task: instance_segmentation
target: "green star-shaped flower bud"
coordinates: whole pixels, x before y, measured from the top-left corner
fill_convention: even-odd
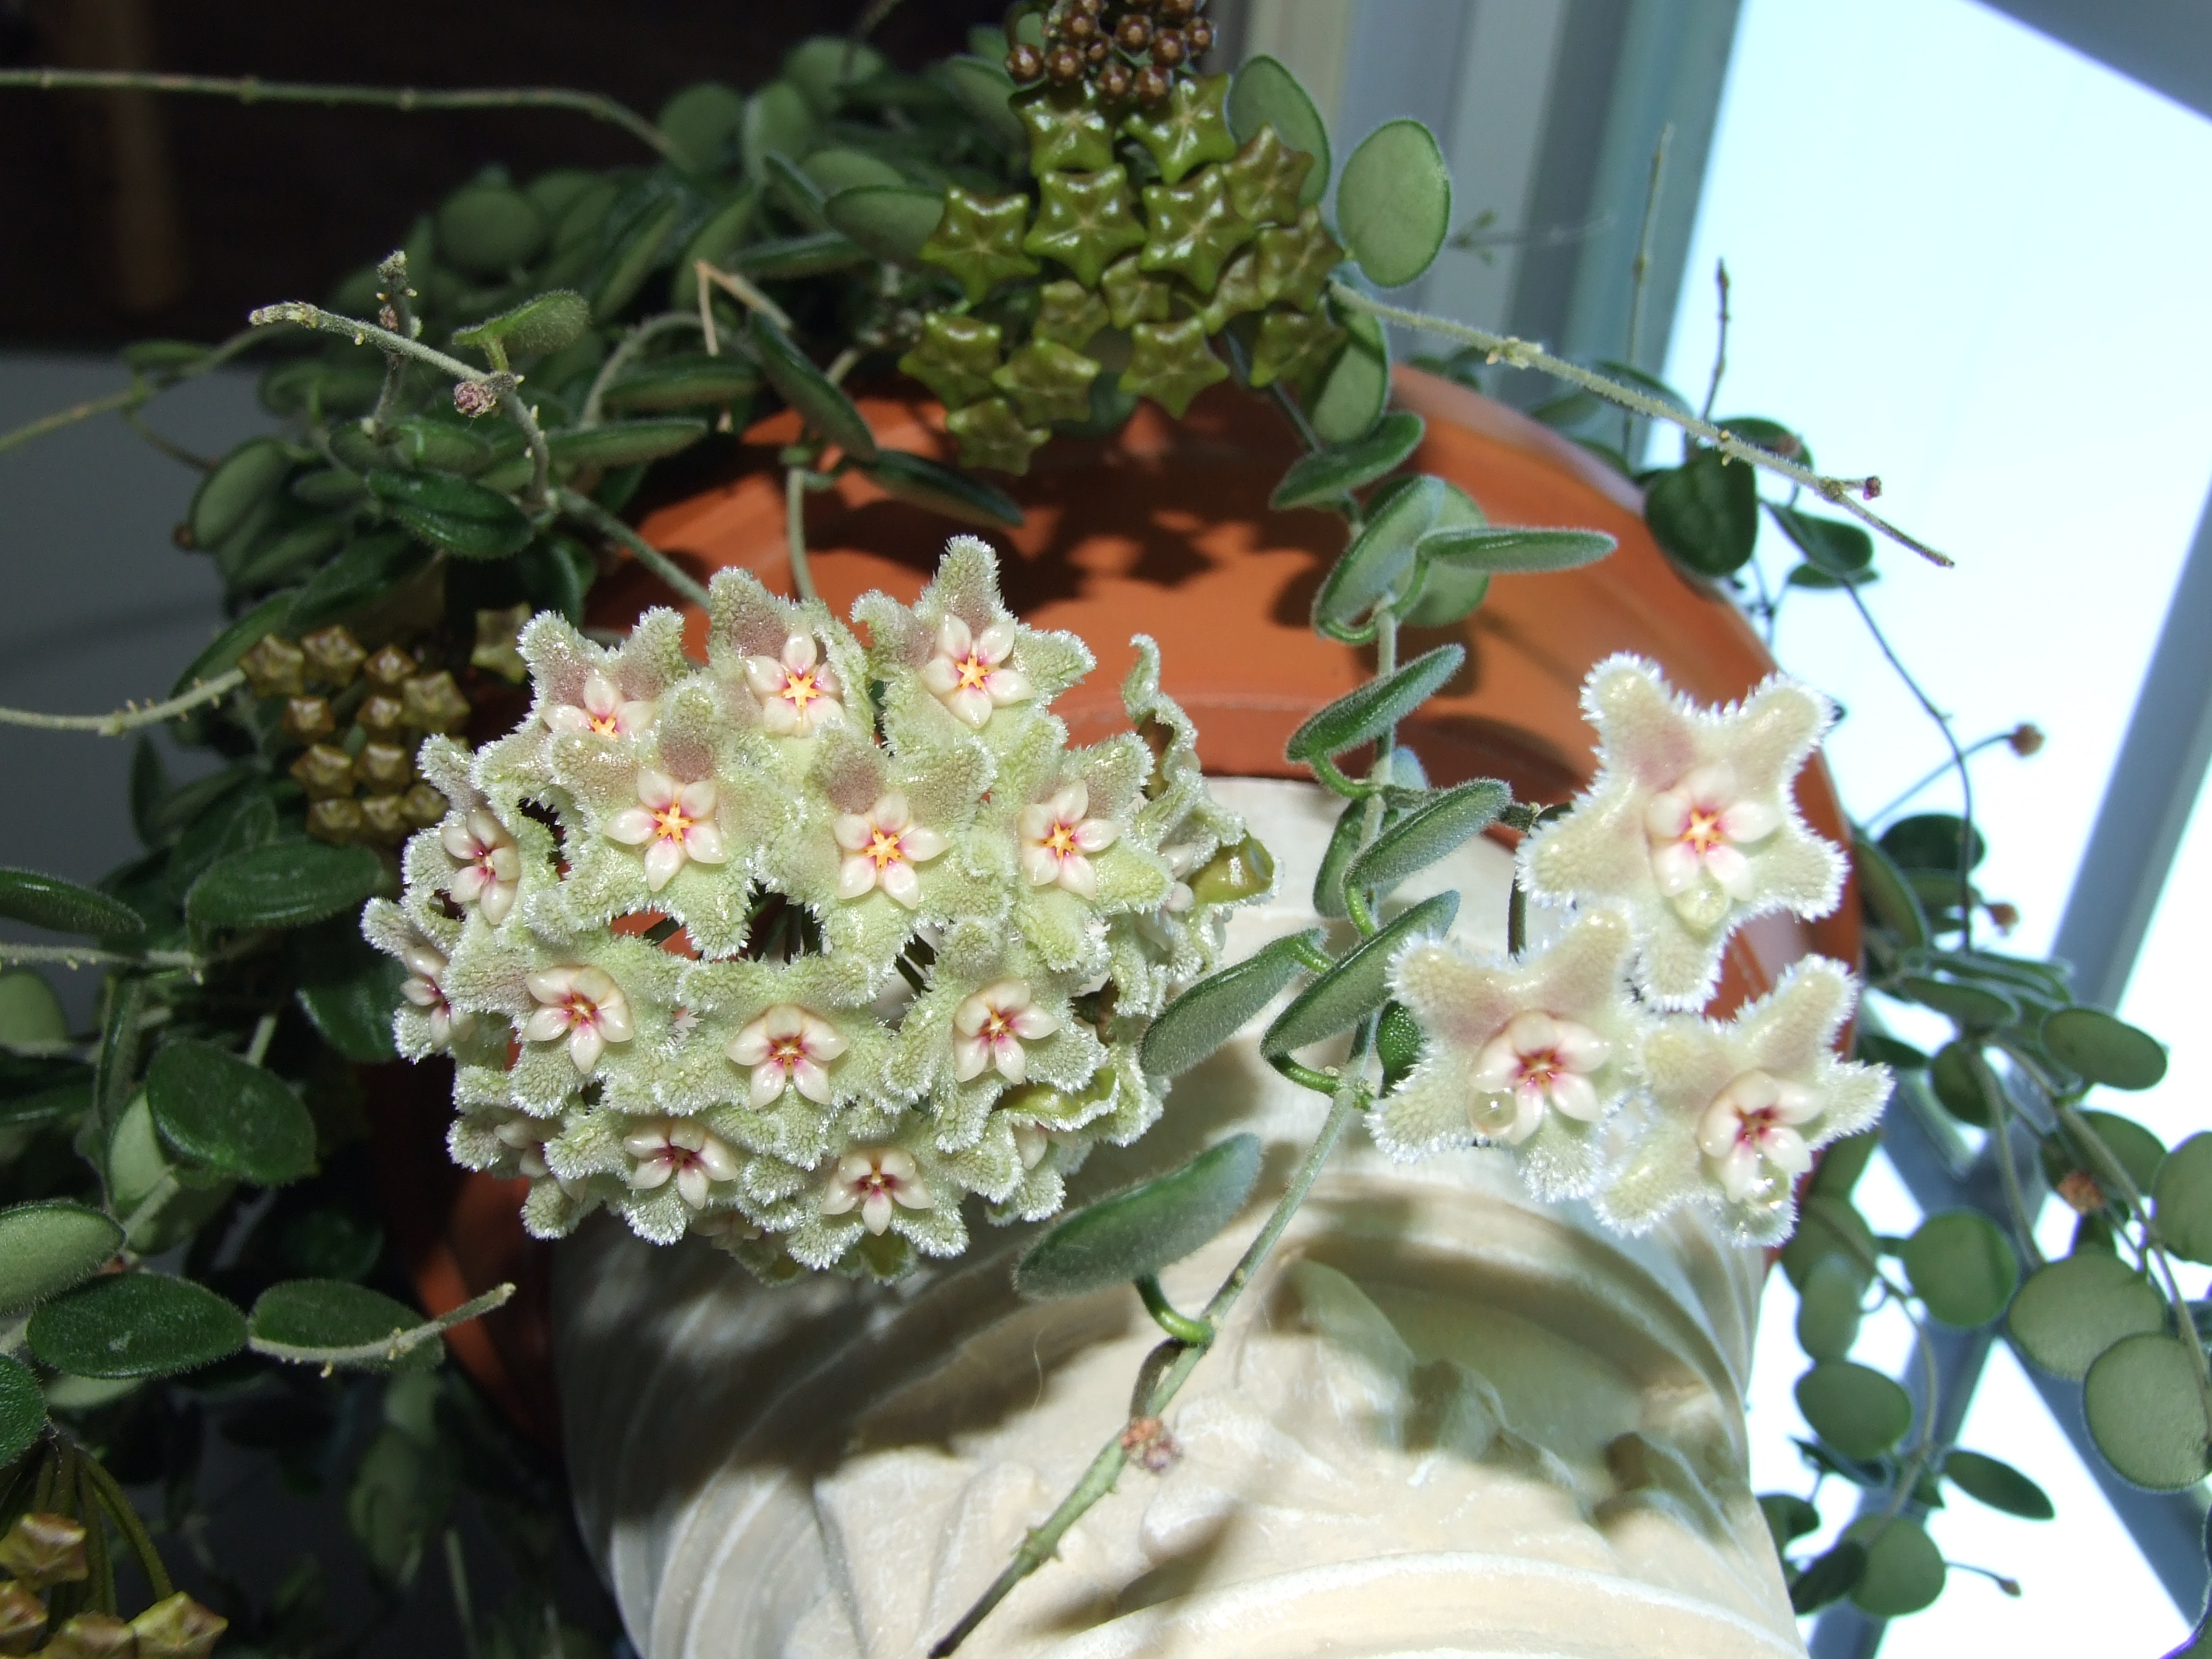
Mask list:
[[[1166,183],[1172,185],[1204,162],[1228,160],[1237,153],[1237,145],[1225,118],[1225,100],[1231,77],[1226,74],[1178,82],[1156,115],[1132,114],[1123,127],[1152,155]]]
[[[1042,427],[1054,421],[1086,419],[1091,412],[1089,387],[1101,369],[1101,363],[1065,345],[1045,339],[1034,339],[1012,355],[1007,363],[993,374],[993,384],[1016,399],[1022,421]]]
[[[1032,328],[1032,338],[1048,340],[1080,352],[1110,320],[1108,303],[1073,280],[1064,280],[1043,285],[1038,289],[1039,309]],[[1112,282],[1111,269],[1104,280]]]
[[[1256,253],[1249,250],[1237,256],[1223,270],[1211,298],[1199,313],[1208,335],[1218,334],[1231,317],[1263,309],[1267,302],[1257,277],[1258,264]]]
[[[1304,310],[1311,310],[1317,303],[1331,273],[1344,259],[1344,251],[1322,225],[1316,208],[1304,209],[1293,227],[1265,228],[1258,233],[1255,252],[1259,263],[1258,277],[1262,292],[1270,304],[1285,301]]]
[[[1028,216],[1028,198],[1019,194],[999,198],[979,198],[957,186],[948,186],[941,222],[920,250],[921,261],[946,270],[959,280],[970,303],[980,301],[999,281],[1036,273],[1042,267],[1023,250],[1023,236]]]
[[[1221,170],[1231,204],[1241,216],[1255,223],[1292,223],[1299,216],[1301,191],[1316,158],[1285,144],[1271,127],[1263,127]]]
[[[1029,137],[1031,173],[1041,179],[1054,170],[1094,171],[1113,164],[1112,129],[1094,88],[1086,79],[1072,86],[1042,88],[1015,102],[1014,109]]]
[[[1261,319],[1255,338],[1249,371],[1250,383],[1256,389],[1278,380],[1297,380],[1326,365],[1346,338],[1346,331],[1318,313],[1291,310],[1269,310]]]
[[[1018,476],[1027,472],[1030,453],[1049,439],[1049,430],[1024,427],[1005,397],[994,397],[949,413],[945,427],[960,442],[963,465],[1002,471]]]
[[[1150,233],[1139,256],[1140,267],[1146,271],[1170,271],[1181,276],[1201,294],[1212,294],[1221,267],[1236,251],[1254,239],[1257,230],[1231,209],[1219,171],[1210,169],[1176,186],[1147,185],[1143,193]]]
[[[1050,173],[1042,178],[1038,219],[1021,244],[1028,253],[1050,257],[1068,268],[1085,288],[1097,287],[1105,267],[1125,252],[1146,242],[1146,231],[1136,217],[1125,169],[1117,164],[1091,173]]]
[[[993,394],[992,375],[1000,364],[1001,328],[971,318],[939,312],[924,319],[921,340],[898,360],[897,368],[903,373],[923,382],[950,409],[956,409]]]
[[[1198,392],[1228,377],[1229,369],[1207,347],[1203,320],[1194,315],[1173,324],[1144,323],[1132,328],[1132,357],[1120,380],[1123,390],[1152,398],[1179,419]]]
[[[1140,322],[1166,321],[1171,315],[1172,286],[1169,281],[1144,275],[1139,257],[1128,257],[1107,268],[1099,285],[1108,303],[1113,325],[1125,330]]]

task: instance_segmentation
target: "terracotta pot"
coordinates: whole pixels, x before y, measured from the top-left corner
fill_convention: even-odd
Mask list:
[[[1301,777],[1281,751],[1294,726],[1371,673],[1371,657],[1309,630],[1310,599],[1342,544],[1342,521],[1321,511],[1271,511],[1267,500],[1300,448],[1281,416],[1262,401],[1224,386],[1206,394],[1176,423],[1147,403],[1115,438],[1048,446],[1026,478],[1003,482],[1028,514],[1022,529],[995,534],[1007,603],[1033,625],[1078,632],[1099,656],[1099,669],[1056,706],[1081,744],[1123,726],[1118,690],[1139,631],[1160,642],[1166,687],[1197,720],[1206,770],[1223,775]],[[1576,571],[1498,578],[1482,607],[1452,629],[1408,633],[1407,652],[1455,637],[1468,647],[1468,665],[1404,730],[1437,782],[1499,775],[1525,800],[1562,801],[1589,779],[1593,757],[1578,693],[1589,667],[1616,651],[1653,658],[1683,691],[1710,703],[1740,698],[1772,671],[1772,659],[1727,599],[1677,572],[1648,535],[1635,488],[1572,444],[1501,405],[1417,370],[1397,379],[1399,402],[1425,417],[1428,434],[1409,464],[1457,483],[1498,523],[1599,529],[1620,542],[1612,557]],[[393,1224],[426,1305],[441,1310],[507,1277],[525,1291],[477,1337],[457,1333],[458,1357],[533,1432],[552,1438],[543,1253],[520,1229],[520,1184],[453,1170],[444,1157],[442,1111],[407,1111],[383,1138],[386,1191],[404,1210]],[[806,503],[806,537],[817,589],[837,612],[874,587],[910,602],[927,580],[953,525],[850,475]],[[701,578],[739,566],[788,591],[782,482],[775,452],[798,433],[787,412],[749,429],[732,482],[651,514],[641,532]],[[1857,904],[1850,892],[1836,913],[1817,925],[1769,915],[1733,938],[1716,1012],[1759,994],[1808,950],[1851,963],[1858,955]],[[883,446],[950,460],[940,409],[924,399],[876,396],[858,400]],[[597,590],[596,621],[619,626],[670,596],[650,574],[633,565]],[[1832,839],[1849,839],[1828,774],[1816,763],[1799,781],[1799,802],[1812,826]],[[693,613],[689,640],[703,655],[704,616]]]

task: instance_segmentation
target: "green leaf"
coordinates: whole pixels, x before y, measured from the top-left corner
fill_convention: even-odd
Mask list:
[[[70,1036],[69,1020],[51,984],[34,969],[21,967],[0,971],[0,1045],[21,1048],[38,1044],[66,1042]],[[0,1075],[0,1095],[11,1092]]]
[[[2167,1155],[2162,1142],[2147,1127],[2120,1115],[2095,1110],[2078,1112],[2080,1120],[2118,1163],[2141,1193],[2151,1193]],[[2055,1189],[2066,1175],[2078,1169],[2087,1171],[2102,1187],[2111,1183],[2102,1172],[2094,1148],[2084,1145],[2073,1129],[2062,1122],[2057,1131],[2045,1139],[2041,1147],[2041,1158],[2047,1183]]]
[[[1845,1196],[1817,1187],[1802,1208],[1796,1231],[1784,1247],[1778,1261],[1791,1285],[1802,1291],[1814,1265],[1825,1257],[1837,1254],[1853,1262],[1863,1274],[1867,1273],[1865,1263],[1875,1259],[1875,1245],[1871,1229]]]
[[[1464,659],[1463,647],[1447,643],[1417,657],[1386,678],[1368,683],[1313,714],[1296,730],[1285,745],[1285,756],[1297,762],[1332,757],[1365,744],[1389,731],[1456,673]]]
[[[1191,876],[1189,884],[1197,905],[1232,904],[1270,892],[1275,882],[1275,866],[1273,855],[1261,840],[1249,832],[1236,843],[1221,848],[1209,862]]]
[[[1390,364],[1387,336],[1380,321],[1368,313],[1353,311],[1337,319],[1348,333],[1348,340],[1312,400],[1308,414],[1317,435],[1332,446],[1348,444],[1370,433],[1383,413],[1390,393]]]
[[[669,201],[636,228],[611,265],[606,268],[590,296],[592,313],[595,319],[610,320],[620,313],[636,295],[659,259],[663,249],[683,222],[686,203],[679,199]]]
[[[605,392],[601,401],[610,410],[654,411],[730,404],[757,391],[762,379],[757,368],[743,357],[690,353],[659,359],[645,367],[627,371]]]
[[[902,186],[908,183],[906,176],[890,162],[867,151],[847,147],[835,146],[813,151],[805,159],[800,169],[826,200],[850,189],[879,186]]]
[[[1929,1068],[1931,1059],[1926,1052],[1889,1036],[1869,1030],[1862,1024],[1854,1034],[1854,1058],[1863,1062],[1884,1065],[1898,1071],[1917,1071]]]
[[[1820,1154],[1810,1182],[1810,1193],[1814,1196],[1847,1202],[1851,1192],[1881,1145],[1880,1132],[1871,1130],[1844,1137],[1831,1145]]]
[[[1932,1091],[1943,1108],[1960,1121],[1985,1129],[1995,1121],[1990,1091],[1999,1086],[1980,1055],[1978,1042],[1955,1041],[1944,1045],[1936,1054],[1929,1067],[1929,1083]]]
[[[1603,532],[1476,526],[1434,529],[1421,538],[1418,554],[1424,561],[1490,574],[1549,572],[1579,567],[1604,557],[1615,549],[1615,538]]]
[[[195,493],[186,517],[195,547],[210,551],[230,535],[263,501],[274,494],[291,471],[292,462],[281,444],[273,438],[252,439],[229,453],[203,480]]]
[[[796,280],[866,264],[871,257],[866,251],[838,232],[823,231],[755,242],[736,252],[732,262],[736,270],[761,280]]]
[[[1348,916],[1346,877],[1351,862],[1360,851],[1366,809],[1363,801],[1354,800],[1346,803],[1337,820],[1317,869],[1313,891],[1315,914],[1330,920],[1346,920]]]
[[[1312,619],[1316,628],[1346,627],[1401,587],[1413,566],[1416,545],[1433,523],[1445,489],[1441,479],[1424,476],[1391,494],[1375,511],[1325,577],[1313,603]]]
[[[2154,1088],[2166,1074],[2166,1049],[2149,1035],[2103,1011],[2082,1005],[2057,1009],[2045,1019],[2040,1033],[2045,1048],[2057,1061],[2087,1081],[2128,1091]]]
[[[315,1349],[355,1348],[381,1341],[425,1323],[425,1316],[393,1298],[361,1285],[339,1279],[295,1279],[272,1285],[255,1302],[248,1320],[249,1339],[292,1348]],[[440,1349],[431,1341],[414,1351],[414,1354],[434,1361]],[[386,1363],[355,1362],[368,1369],[388,1370]]]
[[[2040,1369],[2063,1378],[2080,1380],[2100,1355],[2128,1336],[2165,1329],[2165,1300],[2148,1280],[2111,1255],[2091,1251],[2053,1261],[2029,1275],[2014,1298],[2008,1317],[2008,1332],[2021,1351]]]
[[[211,1044],[194,1040],[167,1043],[155,1053],[147,1070],[146,1093],[153,1117],[163,1139],[180,1155],[207,1168],[264,1187],[283,1186],[309,1174],[314,1167],[317,1139],[314,1121],[289,1087],[270,1073]]]
[[[1879,1371],[1848,1360],[1828,1360],[1814,1365],[1797,1380],[1794,1393],[1802,1414],[1822,1440],[1846,1456],[1864,1459],[1878,1457],[1899,1443],[1911,1426],[1912,1407],[1909,1395],[1897,1382]]]
[[[2055,1506],[2039,1485],[2007,1462],[1972,1451],[1955,1449],[1944,1458],[1942,1474],[1961,1491],[1991,1508],[2028,1520],[2048,1520],[2055,1516]]]
[[[828,228],[823,213],[825,194],[788,156],[772,153],[764,159],[763,177],[771,198],[793,217],[810,228],[820,229]]]
[[[405,969],[392,958],[368,946],[347,919],[337,919],[327,928],[295,933],[293,957],[297,981],[295,1000],[323,1038],[344,1059],[356,1064],[377,1064],[397,1059],[392,1029],[393,1013],[399,1005]]]
[[[453,337],[455,346],[483,350],[495,341],[511,358],[537,357],[556,352],[580,337],[591,325],[591,310],[584,297],[572,289],[558,289],[538,295],[506,312],[457,331]]]
[[[1331,173],[1331,152],[1324,119],[1293,73],[1276,58],[1262,53],[1246,58],[1237,70],[1227,99],[1226,111],[1232,133],[1241,147],[1264,128],[1272,128],[1286,146],[1314,156],[1315,161],[1300,191],[1300,206],[1317,205],[1325,193]]]
[[[1864,1568],[1850,1594],[1852,1602],[1863,1612],[1881,1619],[1898,1618],[1924,1609],[1941,1595],[1948,1570],[1941,1551],[1919,1522],[1902,1515],[1885,1518],[1870,1516],[1855,1523],[1850,1530],[1868,1551]]]
[[[1879,845],[1902,872],[1926,872],[1955,876],[1960,870],[1961,838],[1965,829],[1964,821],[1954,814],[1936,812],[1913,815],[1897,821],[1881,835]],[[1986,841],[1977,830],[1974,835],[1967,869],[1978,866],[1986,854]]]
[[[1455,917],[1460,895],[1449,890],[1420,901],[1340,957],[1331,969],[1305,987],[1261,1037],[1261,1051],[1266,1056],[1283,1055],[1350,1028],[1387,1001],[1389,973],[1397,952],[1413,938],[1446,933]]]
[[[34,1373],[14,1358],[0,1355],[0,1469],[9,1466],[38,1440],[46,1427],[46,1401]]]
[[[293,594],[278,596],[282,626],[295,636],[349,615],[386,596],[436,556],[406,532],[388,530],[358,538]]]
[[[1907,950],[1925,948],[1929,937],[1927,921],[1917,894],[1886,851],[1863,836],[1855,836],[1851,851],[1862,899],[1872,919],[1897,936],[1901,945]]]
[[[1814,465],[1811,452],[1801,435],[1782,423],[1760,416],[1753,416],[1730,418],[1714,422],[1724,431],[1746,442],[1810,469]]]
[[[125,366],[141,374],[173,374],[198,365],[210,355],[210,348],[204,344],[180,340],[153,339],[132,343],[123,347],[118,355]],[[8,1460],[0,1457],[0,1464]]]
[[[522,192],[503,185],[480,184],[465,186],[447,198],[436,213],[436,248],[443,259],[473,276],[501,278],[529,262],[544,245],[549,228],[544,213]]]
[[[1790,1544],[1820,1529],[1821,1520],[1817,1510],[1806,1499],[1790,1492],[1772,1492],[1759,1494],[1757,1500],[1778,1555],[1785,1553]]]
[[[1960,1208],[1926,1218],[1903,1247],[1902,1260],[1911,1286],[1936,1319],[1952,1326],[1970,1329],[1989,1322],[2002,1313],[2019,1281],[2020,1261],[2011,1243],[1990,1218],[1975,1211]]]
[[[1005,152],[1025,149],[1026,133],[1009,102],[1015,91],[1014,82],[998,64],[979,57],[959,56],[939,62],[929,68],[927,76],[943,88]]]
[[[1311,929],[1273,941],[1249,958],[1193,985],[1167,1006],[1146,1032],[1139,1054],[1147,1074],[1164,1079],[1182,1074],[1218,1049],[1267,1006],[1300,970],[1299,950],[1319,944],[1320,930]]]
[[[77,1376],[116,1379],[161,1376],[190,1370],[228,1357],[244,1346],[246,1332],[245,1316],[226,1299],[195,1283],[140,1271],[100,1279],[59,1300],[46,1304],[32,1316],[26,1333],[31,1351],[42,1363]]]
[[[1790,1598],[1793,1611],[1802,1615],[1814,1612],[1846,1595],[1856,1587],[1864,1571],[1868,1552],[1857,1540],[1846,1539],[1840,1541],[1813,1561],[1790,1586]]]
[[[969,474],[906,452],[884,450],[859,469],[876,484],[895,497],[965,523],[988,527],[1021,526],[1025,520],[1021,506],[1006,493]]]
[[[0,1211],[0,1316],[17,1313],[76,1286],[111,1261],[123,1243],[123,1230],[116,1221],[99,1210],[66,1200],[52,1200],[16,1205]]]
[[[1486,597],[1491,578],[1487,572],[1452,564],[1423,563],[1416,589],[1398,608],[1401,624],[1407,628],[1440,628],[1458,622],[1479,607]]]
[[[1394,1091],[1417,1065],[1425,1051],[1426,1039],[1416,1017],[1401,1003],[1393,1000],[1384,1006],[1376,1024],[1376,1050],[1382,1069],[1382,1091],[1385,1096]]]
[[[2212,1443],[2194,1364],[2182,1340],[2160,1332],[2126,1336],[2095,1360],[2084,1377],[2083,1413],[2093,1438],[2115,1471],[2136,1485],[2154,1491],[2181,1491],[2195,1486],[2212,1471]]]
[[[1836,576],[1821,568],[1808,562],[1801,562],[1790,569],[1783,579],[1786,586],[1808,591],[1828,592],[1867,586],[1881,580],[1879,573],[1871,568],[1847,577]]]
[[[466,559],[495,559],[515,553],[528,544],[533,532],[528,519],[513,499],[474,482],[444,473],[407,473],[378,468],[367,474],[368,487],[410,531],[426,544]]]
[[[1844,1359],[1855,1341],[1861,1324],[1861,1299],[1867,1281],[1863,1271],[1844,1257],[1831,1255],[1814,1263],[1801,1291],[1796,1324],[1798,1344],[1807,1355],[1816,1361]]]
[[[709,81],[686,86],[669,98],[660,109],[655,125],[676,151],[681,163],[692,171],[702,173],[721,170],[738,141],[744,121],[745,103],[742,95],[721,82]]]
[[[594,427],[557,431],[548,434],[548,442],[556,465],[609,469],[657,460],[687,448],[705,436],[708,428],[706,422],[694,418],[665,418],[621,422]]]
[[[1388,122],[1364,138],[1346,161],[1336,198],[1340,236],[1368,278],[1382,287],[1394,288],[1413,282],[1428,268],[1449,235],[1452,195],[1449,173],[1435,137],[1421,122],[1408,118]]]
[[[1769,503],[1768,512],[1812,566],[1829,576],[1844,581],[1858,578],[1871,570],[1874,554],[1872,538],[1866,530],[1852,523],[1808,514],[1790,507]]]
[[[1345,884],[1354,890],[1385,895],[1407,877],[1443,858],[1494,823],[1512,799],[1509,785],[1484,778],[1442,791],[1386,829],[1351,865]]]
[[[1364,437],[1300,458],[1287,471],[1271,495],[1270,507],[1279,510],[1328,505],[1389,473],[1407,459],[1420,443],[1426,429],[1421,416],[1401,410],[1387,414]]]
[[[945,202],[942,193],[902,184],[859,185],[838,191],[828,198],[823,211],[830,227],[878,258],[901,264],[915,264],[921,246],[936,230],[943,216]]]
[[[763,179],[769,155],[803,156],[811,146],[817,120],[804,93],[788,80],[772,80],[748,100],[742,126],[744,157],[748,175],[757,180]]]
[[[756,311],[748,319],[750,337],[763,373],[776,390],[819,435],[845,450],[857,462],[873,462],[880,451],[863,416],[847,395],[807,358],[775,323]]]
[[[1682,466],[1662,472],[1647,486],[1644,506],[1645,520],[1662,548],[1689,570],[1708,577],[1723,578],[1741,568],[1752,556],[1758,532],[1759,504],[1754,469],[1746,463],[1728,461],[1720,450],[1700,449]]]
[[[1922,975],[1906,975],[1895,982],[1893,994],[1919,1003],[1969,1029],[1989,1030],[2009,1024],[2019,1018],[2020,1007],[2010,997],[1987,987]]]
[[[1242,1210],[1260,1174],[1261,1150],[1258,1136],[1240,1133],[1207,1150],[1182,1169],[1085,1207],[1058,1222],[1025,1253],[1015,1269],[1015,1288],[1024,1297],[1042,1300],[1077,1296],[1127,1283],[1188,1255],[1216,1237]]]
[[[217,861],[195,881],[185,897],[185,915],[196,927],[233,929],[295,927],[358,907],[378,889],[383,869],[373,851],[358,846],[336,847],[313,841],[280,842],[234,854]]]
[[[2182,1141],[2160,1163],[2151,1187],[2158,1237],[2170,1252],[2198,1263],[2212,1262],[2212,1133],[2199,1133]]]
[[[137,913],[107,895],[55,877],[27,870],[0,867],[0,916],[52,931],[95,938],[128,938],[144,932],[144,921]]]

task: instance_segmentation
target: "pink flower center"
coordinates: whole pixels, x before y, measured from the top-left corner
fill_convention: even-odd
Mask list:
[[[660,841],[681,842],[697,821],[684,813],[679,799],[652,811],[654,838]]]
[[[1728,842],[1728,838],[1722,827],[1723,810],[1693,805],[1690,811],[1687,823],[1679,839],[1702,855]]]
[[[904,861],[905,854],[902,833],[877,828],[872,830],[870,843],[865,852],[879,871],[894,863]]]
[[[769,1062],[788,1072],[794,1070],[800,1062],[808,1057],[807,1045],[803,1035],[770,1040]]]
[[[562,1011],[570,1030],[588,1029],[596,1026],[599,1017],[599,1009],[596,1004],[578,994],[571,993],[556,1005]]]
[[[805,671],[786,671],[784,684],[776,695],[791,704],[799,714],[804,715],[809,702],[827,698],[828,694],[819,687],[817,671],[811,668]]]
[[[1063,860],[1074,854],[1079,851],[1077,841],[1078,826],[1063,819],[1056,820],[1041,844],[1057,857]]]
[[[979,649],[972,648],[968,653],[955,663],[957,677],[957,689],[983,689],[995,665],[984,659]]]
[[[617,714],[611,710],[603,714],[587,713],[587,722],[590,731],[598,736],[607,737],[617,735],[619,731],[619,720]]]

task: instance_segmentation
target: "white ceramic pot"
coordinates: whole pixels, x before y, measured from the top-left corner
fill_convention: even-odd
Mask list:
[[[1473,1151],[1410,1167],[1389,1163],[1356,1127],[1167,1418],[1182,1455],[1159,1476],[1133,1468],[962,1650],[977,1659],[1491,1655],[1720,1659],[1803,1654],[1766,1531],[1747,1483],[1744,1404],[1763,1261],[1723,1240],[1693,1209],[1636,1242],[1608,1235],[1584,1207],[1532,1200],[1503,1155]],[[557,1252],[557,1372],[580,1522],[647,1659],[912,1659],[955,1620],[1123,1421],[1138,1364],[1161,1335],[1129,1290],[1038,1306],[1012,1295],[1009,1270],[1034,1230],[979,1228],[970,1254],[886,1290],[823,1277],[773,1290],[697,1241],[660,1250],[601,1219]],[[1235,1129],[1260,1134],[1267,1169],[1247,1215],[1163,1278],[1177,1305],[1197,1308],[1232,1264],[1322,1120],[1325,1103],[1264,1066],[1248,1036],[1180,1081],[1161,1123],[1134,1148],[1095,1154],[1077,1184],[1078,1201],[1174,1164]],[[1213,786],[1279,855],[1279,897],[1232,923],[1231,957],[1314,921],[1309,895],[1334,805],[1308,784],[1231,779]],[[1405,899],[1449,884],[1462,890],[1461,937],[1500,948],[1511,863],[1503,848],[1479,840]]]

